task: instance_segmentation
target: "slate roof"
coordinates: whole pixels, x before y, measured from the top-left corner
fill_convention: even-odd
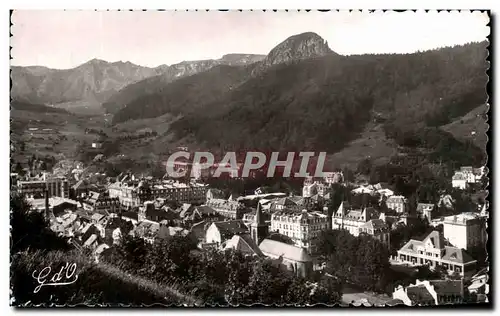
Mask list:
[[[445,246],[445,252],[441,260],[445,260],[458,263],[463,263],[463,264],[476,261],[470,255],[466,253],[464,249],[461,249],[454,247]]]
[[[196,208],[200,214],[205,214],[207,215],[214,214],[218,213],[212,207],[205,205],[200,205],[202,206],[197,206]]]
[[[230,220],[232,221],[227,221],[215,222],[213,223],[217,228],[223,236],[231,236],[236,234],[240,234],[248,232],[248,228],[247,227],[243,222],[242,220]]]
[[[269,254],[278,257],[282,256],[284,258],[295,261],[300,262],[312,262],[312,258],[308,255],[306,249],[298,247],[280,242],[268,239],[264,239],[259,246],[260,250],[265,254]]]
[[[383,230],[388,229],[388,225],[382,220],[380,219],[373,219],[369,221],[362,225],[363,228],[367,228],[375,230]]]
[[[431,294],[424,285],[420,285],[416,286],[412,286],[407,288],[407,294],[408,298],[413,302],[411,303],[418,305],[418,304],[427,303],[425,304],[435,305],[435,302],[433,297]]]
[[[262,252],[251,237],[247,234],[240,235],[234,235],[229,241],[228,240],[224,249],[233,249],[241,252],[245,254],[249,254],[256,255],[262,257],[264,256]]]
[[[423,241],[424,245],[426,244],[428,240],[430,240],[435,248],[438,249],[442,249],[444,246],[444,238],[442,234],[437,231],[432,231]]]

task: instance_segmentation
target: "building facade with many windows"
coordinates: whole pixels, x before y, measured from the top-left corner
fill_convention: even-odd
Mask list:
[[[20,194],[28,197],[35,198],[40,198],[44,196],[45,189],[47,190],[50,197],[56,197],[69,198],[69,184],[67,179],[63,177],[45,177],[42,179],[23,181],[17,181],[17,189]]]
[[[115,182],[108,187],[110,197],[117,197],[122,205],[128,208],[137,207],[141,205],[146,201],[150,201],[160,198],[181,203],[200,204],[205,203],[208,186],[197,182],[184,183],[171,180],[166,181],[156,182],[137,181],[125,182]]]
[[[461,275],[472,274],[476,271],[476,261],[463,249],[458,248],[445,245],[444,235],[437,231],[433,231],[422,241],[412,239],[405,244],[398,252],[398,260],[401,262],[416,266],[421,265],[428,265],[430,269],[434,269],[438,266],[440,266],[450,273],[457,273]]]
[[[342,202],[337,211],[332,217],[332,229],[344,229],[348,231],[351,235],[358,236],[362,231],[362,227],[368,230],[369,228],[364,225],[373,219],[378,219],[378,214],[375,209],[369,207],[362,210],[351,210],[346,202]]]
[[[300,212],[284,210],[276,212],[271,215],[271,231],[277,232],[290,238],[296,246],[306,249],[308,253],[314,253],[316,250],[316,245],[315,240],[319,235],[322,230],[328,229],[328,224],[329,220],[327,216],[318,212],[308,212],[304,210]]]

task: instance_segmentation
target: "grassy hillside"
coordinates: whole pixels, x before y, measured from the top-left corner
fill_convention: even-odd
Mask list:
[[[485,150],[488,139],[486,133],[489,128],[487,121],[488,106],[485,104],[471,111],[464,116],[455,120],[449,124],[442,126],[442,129],[452,134],[456,138],[460,140],[464,140],[472,141],[477,146]]]

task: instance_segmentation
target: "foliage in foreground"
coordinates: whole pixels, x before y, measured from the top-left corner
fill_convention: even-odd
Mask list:
[[[238,252],[228,250],[224,252],[214,251],[198,252],[188,237],[175,236],[171,240],[158,242],[153,245],[145,244],[141,239],[129,238],[124,241],[121,246],[112,248],[105,253],[104,260],[116,264],[125,271],[143,276],[161,283],[174,283],[179,285],[181,291],[200,298],[206,304],[232,305],[257,303],[282,305],[289,304],[297,304],[302,305],[319,303],[332,304],[340,302],[342,286],[335,278],[324,276],[315,284],[294,276],[269,260],[259,259],[245,256]]]

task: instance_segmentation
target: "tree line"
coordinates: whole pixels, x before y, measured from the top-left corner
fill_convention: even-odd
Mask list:
[[[278,305],[291,304],[297,304],[302,305],[320,303],[331,305],[340,302],[342,286],[337,279],[326,276],[319,277],[314,284],[305,279],[297,277],[269,260],[248,256],[234,250],[220,251],[216,250],[202,251],[196,250],[196,245],[190,237],[174,236],[167,241],[161,240],[149,245],[139,238],[127,237],[120,246],[111,248],[103,254],[105,261],[118,265],[121,269],[147,277],[162,283],[178,284],[179,288],[184,292],[202,299],[205,304],[235,305],[244,304],[274,304]]]

